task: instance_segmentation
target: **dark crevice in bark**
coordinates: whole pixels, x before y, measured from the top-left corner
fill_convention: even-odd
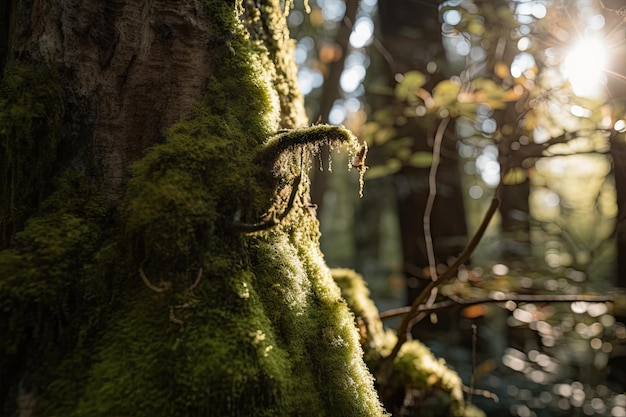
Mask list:
[[[13,6],[13,1],[5,1],[0,8],[0,75],[4,68],[7,58],[8,49],[9,41],[9,30],[11,10]]]

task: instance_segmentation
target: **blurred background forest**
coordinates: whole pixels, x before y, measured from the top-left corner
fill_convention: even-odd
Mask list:
[[[489,224],[484,236],[456,275],[424,302],[440,307],[410,328],[412,334],[458,371],[466,385],[474,387],[471,400],[490,416],[626,416],[626,312],[623,289],[626,284],[626,13],[623,0],[313,0],[293,3],[288,20],[296,48],[300,84],[311,123],[344,124],[369,145],[364,196],[359,199],[357,174],[338,169],[343,155],[325,151],[312,174],[312,194],[322,228],[322,250],[330,267],[351,267],[364,276],[388,327],[398,328],[399,316],[431,281],[436,279],[464,250],[482,223]],[[593,295],[609,295],[615,302],[573,301]]]

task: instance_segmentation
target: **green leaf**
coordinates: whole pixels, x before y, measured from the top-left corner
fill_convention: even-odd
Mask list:
[[[374,143],[377,145],[381,145],[389,141],[395,137],[396,133],[395,129],[391,127],[380,127],[382,128],[378,129],[374,135]]]
[[[478,19],[474,19],[468,23],[467,27],[467,31],[471,34],[478,36],[482,36],[485,31],[485,26]]]
[[[432,164],[433,159],[433,155],[431,152],[421,151],[420,152],[416,152],[412,154],[408,161],[411,166],[419,168],[429,168]]]
[[[403,79],[395,88],[395,95],[398,99],[403,100],[407,100],[410,95],[415,95],[416,91],[418,90],[426,83],[427,79],[426,75],[418,71],[409,71],[403,75]]]
[[[386,96],[393,96],[394,94],[394,89],[386,85],[380,84],[373,84],[369,86],[368,87],[368,93]]]
[[[440,82],[434,87],[433,92],[433,96],[434,104],[438,107],[445,107],[457,101],[458,95],[462,86],[457,82],[447,79]]]
[[[391,158],[383,165],[378,165],[372,166],[366,171],[365,178],[367,180],[375,179],[380,178],[397,173],[401,169],[402,165],[401,161],[395,158]]]
[[[393,111],[391,107],[387,106],[380,109],[376,110],[372,116],[372,119],[377,122],[378,122],[382,125],[388,125],[391,123],[388,121],[393,120]]]
[[[386,148],[390,153],[394,153],[398,152],[401,148],[411,148],[414,142],[414,138],[409,136],[402,136],[404,137],[395,138],[394,140],[390,141],[386,144]]]
[[[503,178],[503,183],[506,185],[515,185],[523,183],[528,178],[527,171],[521,168],[513,168],[506,173]]]

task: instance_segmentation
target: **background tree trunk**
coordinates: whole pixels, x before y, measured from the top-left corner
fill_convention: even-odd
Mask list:
[[[425,74],[430,74],[425,89],[429,90],[446,76],[447,60],[442,44],[438,5],[434,3],[390,1],[380,4],[380,22],[383,44],[394,58],[394,71],[401,74],[411,70],[418,70]],[[428,177],[430,169],[405,165],[395,177],[399,224],[401,236],[405,274],[408,280],[407,301],[409,305],[430,280],[428,270],[429,264],[425,242],[424,217],[429,192]],[[462,196],[456,144],[444,138],[437,178],[437,195],[431,215],[431,227],[436,263],[447,265],[449,257],[458,255],[463,247],[467,231]],[[417,118],[411,118],[404,124],[395,126],[397,138],[413,137],[413,152],[432,152],[437,123],[425,123]],[[392,86],[396,85],[395,73],[390,73],[388,83]],[[436,72],[427,70],[428,66],[436,68]]]

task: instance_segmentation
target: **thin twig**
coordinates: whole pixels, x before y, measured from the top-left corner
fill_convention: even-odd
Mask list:
[[[614,300],[612,296],[598,295],[531,295],[512,293],[497,293],[497,295],[476,298],[464,299],[454,296],[450,296],[447,300],[436,303],[429,307],[422,306],[418,309],[417,314],[436,312],[448,310],[460,307],[465,307],[482,304],[495,303],[501,303],[511,301],[521,303],[551,303],[574,302],[611,302]],[[388,310],[379,314],[380,320],[385,320],[406,315],[411,312],[412,306],[407,306]]]
[[[397,332],[397,341],[389,355],[381,360],[379,367],[379,379],[383,385],[388,381],[393,371],[393,362],[403,345],[408,339],[408,331],[410,323],[417,315],[421,313],[420,308],[424,302],[430,295],[433,289],[442,285],[454,276],[459,267],[467,261],[481,240],[491,220],[495,214],[500,204],[499,194],[502,184],[502,179],[494,191],[490,205],[487,210],[479,227],[468,244],[453,264],[439,277],[437,281],[430,281],[423,291],[415,298],[409,310],[404,316]]]
[[[190,292],[194,290],[199,284],[201,280],[203,274],[203,270],[204,269],[200,268],[199,269],[196,280],[195,281],[188,289],[187,292]]]
[[[622,17],[626,17],[626,6],[622,7],[619,9],[613,9],[605,6],[602,0],[599,0],[599,2],[602,8],[603,9],[610,12],[614,13],[619,16]]]
[[[464,385],[463,387],[463,391],[467,393],[472,393],[478,395],[479,395],[485,398],[492,399],[495,403],[499,403],[499,399],[498,395],[489,391],[481,389],[477,389],[475,388],[473,389]]]
[[[440,154],[443,137],[450,120],[448,116],[440,122],[434,138],[432,163],[429,172],[428,182],[429,184],[429,193],[423,217],[423,223],[425,242],[430,273],[430,277],[432,281],[437,281],[437,275],[436,260],[434,252],[432,235],[431,230],[431,215],[437,193],[437,184],[436,180],[440,159]],[[436,293],[435,291],[427,304],[433,304]]]
[[[162,293],[169,289],[167,285],[163,285],[158,287],[151,283],[145,274],[143,268],[143,261],[142,264],[139,268],[139,274],[142,280],[147,287],[152,290],[158,293]]]
[[[415,315],[420,312],[420,307],[430,295],[433,289],[442,285],[454,276],[459,267],[467,261],[482,238],[491,220],[496,212],[500,202],[499,197],[499,191],[501,187],[502,181],[501,181],[495,191],[489,207],[487,210],[479,227],[466,247],[461,253],[454,263],[440,276],[437,281],[431,281],[426,287],[415,299],[412,304],[409,312],[404,317],[398,330],[398,341],[385,361],[393,362],[404,342],[406,342],[408,335],[408,327],[410,322]]]
[[[476,356],[477,334],[477,326],[473,322],[471,326],[472,330],[472,341],[471,364],[471,368],[469,392],[468,400],[468,404],[472,404],[472,396],[474,392],[475,388],[475,382],[476,360]]]
[[[390,72],[394,77],[398,72],[398,65],[390,51],[378,37],[374,36],[372,44],[377,51],[378,51],[387,64]]]

